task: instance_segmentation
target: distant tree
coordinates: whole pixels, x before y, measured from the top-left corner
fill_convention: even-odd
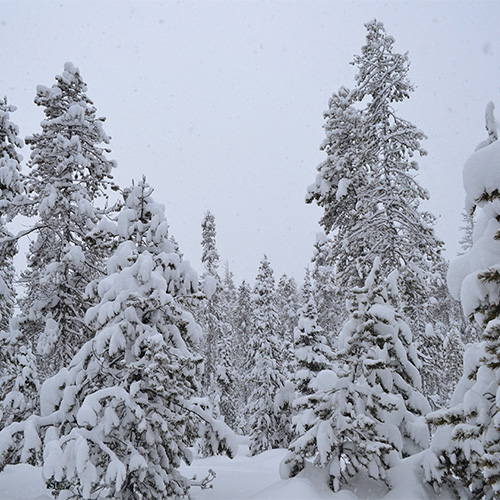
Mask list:
[[[301,422],[304,432],[289,446],[290,454],[285,460],[286,475],[293,476],[302,470],[309,458],[329,475],[331,488],[336,492],[361,470],[371,478],[387,482],[387,470],[400,458],[424,449],[428,446],[429,432],[423,416],[429,411],[429,404],[421,392],[421,381],[417,366],[417,356],[411,332],[397,308],[397,277],[392,273],[385,281],[380,278],[380,262],[377,258],[363,288],[355,289],[355,297],[350,309],[350,316],[339,339],[339,353],[333,370],[323,370],[317,374],[313,393],[308,396],[310,410],[303,414]]]
[[[444,374],[444,383],[443,385],[446,392],[443,396],[443,403],[447,404],[462,374],[463,356],[465,349],[465,347],[462,341],[460,332],[457,327],[452,327],[446,337],[443,345],[442,356],[443,362],[441,368]]]
[[[43,377],[53,374],[66,364],[91,334],[84,322],[85,313],[90,304],[84,294],[86,285],[103,271],[103,246],[89,237],[102,212],[94,206],[111,185],[111,173],[114,163],[106,158],[108,138],[102,127],[104,118],[96,118],[96,109],[86,93],[87,88],[77,68],[70,63],[66,63],[62,75],[56,76],[57,83],[50,88],[38,85],[35,103],[44,108],[46,117],[41,123],[42,131],[26,139],[32,150],[26,182],[31,201],[27,214],[38,218],[36,239],[30,244],[27,260],[29,268],[22,274],[26,292],[21,304],[24,320],[23,331],[37,346],[41,361],[40,370]]]
[[[304,278],[300,292],[301,292],[301,301],[303,304],[307,303],[313,292],[313,286],[312,281],[311,272],[309,267],[306,267],[304,273]]]
[[[425,327],[424,331],[420,334],[418,346],[420,362],[418,366],[424,383],[424,391],[433,409],[441,408],[449,396],[448,388],[445,384],[446,375],[443,369],[443,356],[444,340],[446,337],[446,332],[442,330],[443,324],[434,325],[429,322]]]
[[[250,431],[250,454],[255,455],[269,449],[281,447],[287,444],[283,443],[284,437],[280,431],[282,427],[281,416],[281,410],[277,404],[278,393],[283,390],[285,383],[285,378],[282,373],[282,347],[279,336],[280,324],[276,301],[274,275],[268,259],[264,256],[259,268],[252,297],[254,316],[251,327],[249,346],[249,355],[254,364],[249,374],[249,382],[251,381],[251,393],[247,409],[249,417],[248,423]]]
[[[222,289],[223,301],[227,308],[227,314],[228,320],[232,323],[234,323],[235,317],[235,310],[238,298],[238,291],[234,279],[234,275],[229,266],[229,263],[225,260],[224,265],[222,280]]]
[[[254,367],[254,360],[250,348],[250,338],[252,329],[253,321],[252,291],[250,286],[244,280],[238,288],[238,294],[235,312],[234,335],[235,335],[234,352],[235,366],[239,366],[241,371],[236,379],[236,383],[238,414],[238,419],[236,427],[240,432],[246,435],[249,431],[246,410],[253,387],[253,382],[250,378],[250,374]]]
[[[216,234],[215,217],[211,213],[207,211],[202,221],[202,239],[201,243],[202,249],[202,255],[201,260],[204,270],[202,276],[203,284],[209,300],[205,301],[199,313],[199,320],[205,333],[202,343],[205,368],[204,373],[204,388],[208,393],[212,390],[215,383],[215,377],[217,358],[217,345],[221,318],[219,316],[220,310],[215,311],[213,301],[209,301],[217,291],[217,286],[220,286],[220,279],[218,274],[219,260],[219,255],[216,246]]]
[[[454,388],[455,384],[451,382],[447,372],[442,368],[444,356],[449,356],[450,358],[461,357],[464,349],[455,341],[447,342],[451,332],[458,328],[463,339],[472,334],[473,329],[464,320],[462,309],[459,302],[450,295],[446,282],[443,278],[448,272],[448,262],[443,261],[438,267],[436,278],[430,285],[428,302],[424,304],[427,316],[433,320],[427,323],[423,332],[418,336],[417,345],[422,363],[420,370],[423,382],[423,390],[430,402],[433,410],[443,407],[449,399]],[[452,351],[442,353],[445,346]],[[454,375],[458,377],[460,373]]]
[[[233,428],[236,420],[236,409],[234,403],[235,378],[233,364],[232,346],[233,336],[231,318],[224,297],[223,285],[218,272],[220,258],[216,246],[216,232],[215,217],[208,211],[202,222],[202,263],[205,270],[202,277],[207,298],[202,304],[199,315],[200,322],[205,332],[203,343],[203,353],[205,361],[205,390],[228,424]]]
[[[463,255],[469,251],[473,244],[474,217],[474,215],[466,212],[462,212],[462,218],[463,226],[459,227],[462,232],[462,237],[459,242],[461,249],[458,253],[458,255]]]
[[[334,346],[345,315],[345,291],[341,290],[337,284],[335,256],[337,254],[336,245],[339,243],[334,239],[328,238],[325,234],[318,233],[316,239],[312,261],[312,278],[313,280],[312,291],[318,312],[318,323],[327,337],[330,346]]]
[[[277,305],[281,328],[281,332],[283,359],[283,365],[284,373],[288,378],[292,371],[293,357],[294,348],[293,347],[293,337],[298,318],[297,317],[298,311],[300,307],[299,296],[297,285],[294,279],[284,274],[278,281],[276,289]]]
[[[151,199],[152,190],[144,180],[125,192],[125,205],[119,214],[115,230],[121,242],[107,265],[107,276],[93,284],[100,302],[88,310],[86,318],[88,327],[96,332],[95,338],[85,343],[67,366],[42,386],[42,414],[5,428],[0,433],[2,466],[14,457],[24,462],[43,452],[43,471],[56,497],[132,499],[182,498],[188,496],[190,482],[178,470],[182,461],[190,463],[191,453],[188,447],[196,435],[211,428],[212,439],[218,449],[233,453],[224,436],[228,429],[221,422],[215,422],[195,399],[199,389],[201,359],[193,354],[193,344],[199,340],[201,332],[192,315],[181,306],[181,298],[197,291],[197,276],[188,263],[182,261],[168,238],[168,227],[163,208]]]

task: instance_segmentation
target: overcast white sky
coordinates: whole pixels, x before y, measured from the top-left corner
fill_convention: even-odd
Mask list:
[[[399,107],[399,114],[416,124],[430,137],[424,145],[430,154],[421,160],[420,183],[430,191],[432,200],[426,207],[439,217],[437,233],[445,242],[450,259],[457,252],[463,202],[461,167],[478,142],[484,139],[484,108],[491,99],[500,107],[500,1],[447,2],[223,1],[172,2],[146,1],[0,1],[0,92],[19,108],[11,117],[20,126],[22,138],[38,130],[43,114],[33,103],[37,83],[51,87],[67,60],[79,67],[99,114],[108,117],[104,128],[112,138],[112,155],[119,164],[114,176],[122,187],[145,174],[156,191],[156,199],[165,204],[172,234],[177,238],[186,257],[200,271],[200,223],[207,208],[215,214],[217,224],[219,253],[228,261],[238,280],[253,280],[263,253],[267,254],[278,276],[285,272],[301,279],[311,254],[321,210],[303,202],[307,186],[314,181],[317,164],[324,159],[318,148],[324,137],[322,116],[331,93],[342,85],[353,86],[354,69],[349,63],[364,43],[364,23],[376,17],[396,39],[396,50],[409,53],[412,64],[410,78],[417,88],[410,100]]]

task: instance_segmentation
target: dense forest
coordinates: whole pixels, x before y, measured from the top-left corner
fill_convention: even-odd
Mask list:
[[[486,137],[465,164],[466,203],[461,256],[450,264],[443,256],[443,244],[434,233],[435,217],[421,208],[429,193],[417,182],[418,157],[424,155],[425,133],[399,115],[396,106],[412,96],[408,55],[394,52],[394,40],[379,21],[366,23],[366,41],[352,62],[357,71],[352,88],[342,87],[331,95],[324,119],[323,159],[306,190],[306,201],[322,207],[321,228],[301,284],[286,274],[275,278],[271,262],[263,255],[254,283],[238,282],[218,253],[215,215],[208,211],[201,222],[202,274],[198,276],[169,232],[165,211],[144,176],[125,187],[116,185],[112,173],[118,166],[110,158],[109,139],[78,68],[68,62],[52,87],[37,86],[35,102],[46,113],[40,130],[22,140],[13,119],[15,108],[5,98],[0,101],[0,470],[9,464],[27,463],[43,467],[44,479],[57,498],[159,499],[189,497],[192,481],[180,473],[180,465],[192,461],[193,450],[203,456],[236,453],[236,434],[248,436],[250,456],[275,448],[289,449],[279,471],[283,478],[294,477],[312,466],[324,471],[327,484],[335,492],[364,475],[391,488],[388,471],[401,461],[416,456],[423,483],[451,498],[494,499],[500,494],[500,204],[500,147],[492,103],[486,105]],[[16,269],[14,262],[21,239],[30,241],[23,268]],[[25,165],[20,153],[25,144],[32,150]],[[21,217],[26,227],[12,231]]]

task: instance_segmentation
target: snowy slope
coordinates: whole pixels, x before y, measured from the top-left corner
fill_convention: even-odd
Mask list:
[[[196,487],[192,489],[193,500],[436,500],[448,500],[454,498],[444,493],[438,496],[428,489],[423,487],[419,470],[419,456],[414,456],[401,462],[400,466],[390,473],[394,488],[389,493],[369,480],[361,479],[353,489],[355,492],[345,490],[335,493],[329,490],[321,473],[313,470],[306,470],[302,476],[282,481],[279,476],[279,465],[287,450],[270,450],[254,457],[248,457],[248,446],[246,440],[240,439],[238,455],[232,460],[226,457],[196,458],[191,466],[183,466],[181,472],[190,478],[196,475],[197,479],[205,478],[210,468],[217,473],[211,489],[202,490]],[[46,489],[41,474],[41,470],[28,465],[7,466],[0,476],[0,500],[47,500],[52,498]]]

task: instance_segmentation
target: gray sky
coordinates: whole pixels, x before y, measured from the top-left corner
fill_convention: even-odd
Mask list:
[[[147,1],[0,1],[0,92],[19,108],[11,117],[19,125],[22,138],[38,130],[44,112],[33,104],[37,84],[51,86],[67,60],[78,66],[100,115],[108,117],[104,128],[112,138],[112,157],[119,163],[114,177],[122,187],[145,174],[156,191],[155,198],[164,204],[171,229],[187,259],[200,271],[200,223],[207,208],[216,216],[219,252],[239,279],[253,280],[263,253],[267,254],[277,275],[287,272],[300,280],[310,259],[321,210],[303,202],[307,186],[314,181],[317,165],[325,157],[318,147],[324,138],[322,115],[331,93],[342,85],[353,86],[354,69],[349,63],[364,43],[364,23],[376,17],[396,39],[396,50],[409,53],[411,64],[410,78],[417,88],[410,100],[399,106],[399,114],[421,128],[429,138],[424,144],[429,154],[420,161],[419,182],[430,191],[432,201],[424,206],[439,217],[437,235],[446,242],[448,258],[456,255],[464,196],[461,173],[463,162],[484,137],[484,108],[491,99],[500,107],[500,1],[446,2],[225,1],[169,2]]]

